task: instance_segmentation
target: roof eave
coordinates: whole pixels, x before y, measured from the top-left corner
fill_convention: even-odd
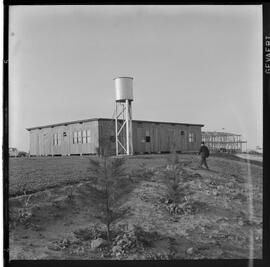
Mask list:
[[[113,120],[113,118],[94,118],[90,119],[80,120],[67,122],[52,124],[47,125],[32,127],[26,128],[27,131],[35,130],[38,129],[49,128],[66,125],[70,124],[74,124],[86,122],[92,121],[109,120]],[[163,124],[161,123],[168,124],[182,125],[191,126],[195,126],[204,127],[204,124],[197,124],[185,123],[169,122],[153,121],[137,120],[133,120],[134,122],[151,123],[158,123]]]

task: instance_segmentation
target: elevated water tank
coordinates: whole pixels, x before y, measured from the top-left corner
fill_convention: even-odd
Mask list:
[[[115,86],[116,100],[118,102],[125,102],[125,100],[128,100],[133,101],[133,78],[131,77],[119,77],[114,79]]]

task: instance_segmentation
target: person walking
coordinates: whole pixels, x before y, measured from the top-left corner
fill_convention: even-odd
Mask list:
[[[206,158],[208,158],[210,153],[209,154],[209,150],[207,146],[206,147],[204,142],[201,142],[201,146],[199,151],[199,155],[201,155],[200,169],[201,167],[202,169],[202,165],[206,165],[205,166],[208,170],[209,168],[207,164]]]

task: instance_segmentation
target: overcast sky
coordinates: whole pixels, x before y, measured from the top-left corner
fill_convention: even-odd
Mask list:
[[[29,150],[29,134],[24,128],[69,121],[98,117],[112,117],[114,109],[114,87],[113,78],[119,76],[134,76],[133,119],[196,123],[205,124],[204,131],[225,131],[241,134],[248,142],[248,147],[253,148],[257,145],[262,147],[262,6],[10,6],[9,48],[9,65],[10,69],[9,84],[10,146],[25,151]]]

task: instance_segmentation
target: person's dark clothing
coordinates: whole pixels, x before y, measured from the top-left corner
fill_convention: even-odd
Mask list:
[[[200,155],[201,153],[201,156],[206,158],[209,157],[209,148],[208,150],[207,146],[203,145],[200,147],[199,154]]]
[[[206,159],[209,155],[209,149],[204,145],[203,144],[200,148],[199,153],[200,156],[201,154],[201,158],[200,167],[202,167],[202,165],[205,165],[206,168],[209,169],[207,164]]]
[[[200,168],[201,167],[203,166],[201,165],[205,165],[205,166],[208,170],[209,168],[206,161],[206,157],[201,156]]]

